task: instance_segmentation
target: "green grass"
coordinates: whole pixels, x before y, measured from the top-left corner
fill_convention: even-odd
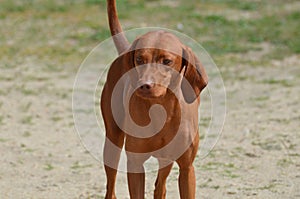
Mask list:
[[[27,102],[29,103],[23,104],[21,105],[20,108],[21,111],[27,113],[25,112],[29,112],[28,111],[32,105],[32,102]]]
[[[26,125],[31,124],[32,124],[33,117],[31,115],[27,115],[29,116],[24,116],[26,117],[22,118],[21,123],[24,124],[28,124]]]
[[[212,35],[214,37],[209,41],[205,41],[204,46],[213,53],[221,54],[228,53],[243,53],[252,50],[260,50],[256,44],[263,42],[269,43],[277,48],[279,48],[282,55],[280,57],[276,57],[277,51],[272,52],[268,55],[272,58],[282,58],[283,56],[299,52],[300,32],[299,34],[300,24],[297,22],[300,20],[298,11],[293,13],[278,15],[276,14],[263,16],[257,19],[250,19],[228,20],[226,17],[218,15],[212,15],[201,17],[201,21],[205,24],[204,27],[210,27],[207,31],[201,27],[198,32],[204,32],[204,34]]]
[[[224,168],[229,170],[230,169],[234,169],[235,167],[236,166],[232,163],[228,163],[216,162],[208,162],[207,164],[203,165],[203,169],[206,170],[217,170],[221,168]]]
[[[75,162],[74,163],[71,167],[71,169],[77,170],[80,169],[88,168],[94,166],[91,164],[84,164],[86,165],[81,164],[77,161]]]
[[[176,29],[179,22],[183,25],[183,29],[178,31],[185,33],[200,42],[216,60],[226,61],[227,58],[232,62],[247,62],[247,59],[234,59],[228,58],[227,54],[241,54],[251,51],[260,51],[259,43],[265,42],[275,47],[262,58],[264,64],[273,59],[282,59],[287,56],[300,53],[300,12],[296,10],[288,11],[277,9],[281,6],[286,5],[285,1],[276,1],[272,5],[265,2],[234,0],[217,0],[185,1],[181,0],[176,4],[167,4],[163,1],[119,0],[118,4],[119,16],[124,29],[136,28],[143,26],[157,26]],[[38,57],[44,70],[59,71],[67,69],[74,70],[74,65],[78,65],[92,48],[99,42],[109,37],[110,33],[108,27],[106,13],[106,0],[50,1],[31,0],[23,1],[19,0],[13,1],[3,0],[0,7],[0,23],[1,27],[0,34],[4,36],[0,37],[0,58],[7,67],[11,67],[16,64],[10,62],[10,57]],[[250,13],[251,18],[237,17],[233,20],[223,11],[232,10],[234,14],[241,15],[245,12]],[[34,94],[25,90],[25,94]],[[297,1],[288,1],[292,3]]]
[[[53,170],[54,168],[54,166],[52,164],[48,163],[47,162],[44,166],[44,170],[49,171]]]
[[[0,143],[3,143],[9,141],[9,139],[1,138],[0,139]]]
[[[32,134],[28,131],[26,131],[23,133],[23,137],[30,137],[31,135]]]
[[[236,178],[240,177],[240,176],[236,174],[235,175],[233,171],[229,170],[224,169],[226,170],[223,171],[223,175],[226,177],[231,178]]]
[[[282,146],[277,142],[273,140],[267,139],[263,140],[254,140],[252,141],[252,145],[257,146],[258,146],[262,149],[268,151],[278,151],[282,150]]]
[[[251,98],[251,100],[256,101],[268,101],[270,98],[270,96],[259,96],[257,97]]]
[[[53,122],[57,122],[62,120],[63,118],[59,116],[55,116],[51,117],[51,119]]]
[[[280,85],[284,87],[292,87],[294,85],[291,81],[283,79],[284,80],[280,79],[281,80],[273,79],[274,78],[271,79],[263,80],[262,83],[267,84],[271,84]]]
[[[277,161],[277,165],[280,167],[287,167],[291,165],[292,164],[294,163],[290,160],[292,159],[282,158],[284,159],[281,159]]]
[[[36,151],[36,149],[28,148],[25,144],[21,143],[20,146],[25,152],[27,152],[31,153],[35,151]]]
[[[272,183],[274,184],[270,184],[260,187],[256,188],[259,190],[270,190],[276,187],[276,184]]]
[[[0,115],[0,125],[3,124],[4,118],[4,116],[2,115]]]

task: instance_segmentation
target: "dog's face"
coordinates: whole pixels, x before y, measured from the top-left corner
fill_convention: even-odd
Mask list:
[[[189,103],[195,100],[207,83],[207,77],[203,67],[195,57],[191,50],[182,44],[177,37],[170,33],[162,31],[157,31],[153,32],[150,32],[142,36],[134,41],[131,47],[129,59],[131,67],[136,69],[136,77],[133,81],[134,87],[137,88],[136,93],[140,97],[148,99],[157,98],[165,96],[168,91],[168,88],[176,86],[184,90],[182,91],[185,98]],[[194,89],[194,93],[184,93],[187,89],[186,85],[182,85],[179,80],[183,74],[193,89]]]
[[[171,83],[175,81],[177,72],[181,69],[181,58],[175,54],[165,50],[159,49],[150,48],[148,49],[140,49],[135,51],[134,58],[134,63],[136,68],[138,80],[137,83],[138,88],[136,92],[140,97],[147,98],[153,98],[162,97],[166,95],[167,90],[171,85]]]

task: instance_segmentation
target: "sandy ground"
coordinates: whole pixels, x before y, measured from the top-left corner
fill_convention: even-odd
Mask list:
[[[222,68],[227,94],[227,116],[222,136],[213,152],[203,160],[197,159],[195,163],[197,178],[197,191],[201,198],[300,198],[300,149],[299,145],[300,139],[299,127],[300,115],[300,66],[299,57],[293,56],[280,61],[273,61],[269,67],[265,67],[246,65],[240,65]],[[71,102],[72,90],[75,74],[69,74],[63,71],[50,73],[30,70],[30,65],[36,63],[25,63],[19,69],[2,68],[1,73],[1,95],[0,99],[1,115],[0,149],[1,153],[0,182],[0,192],[1,198],[103,198],[105,191],[105,178],[102,164],[95,160],[82,146],[75,130],[73,122]],[[177,184],[176,180],[179,169],[174,168],[168,180],[168,198],[178,198]],[[120,173],[117,188],[119,198],[128,198],[125,173]],[[149,172],[147,176],[147,198],[151,198],[155,176],[155,172]]]
[[[197,192],[198,198],[300,198],[300,58],[299,54],[279,60],[274,60],[267,64],[263,63],[254,65],[245,63],[230,65],[219,66],[225,84],[227,96],[227,116],[221,138],[212,152],[204,159],[197,159],[194,164],[197,177]],[[0,178],[0,198],[104,198],[105,190],[105,176],[102,163],[93,158],[85,149],[81,143],[74,126],[72,108],[72,90],[76,74],[73,70],[65,69],[59,70],[48,68],[36,58],[16,57],[1,60],[0,67]],[[168,198],[179,198],[177,184],[178,168],[175,167],[168,179]],[[117,196],[121,199],[129,198],[127,189],[125,173],[118,173]],[[150,171],[147,175],[147,198],[152,198],[152,194],[156,173]],[[257,61],[266,49],[231,56],[252,57]],[[52,60],[52,62],[59,64],[59,60]],[[79,69],[78,65],[70,67]],[[14,63],[11,67],[7,62]],[[41,29],[43,23],[37,26]]]

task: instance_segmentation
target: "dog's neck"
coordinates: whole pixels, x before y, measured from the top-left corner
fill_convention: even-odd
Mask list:
[[[133,95],[130,101],[130,112],[133,118],[138,124],[143,126],[148,124],[150,122],[149,113],[150,108],[154,105],[159,105],[163,106],[166,112],[167,116],[167,121],[168,121],[172,120],[174,116],[178,116],[178,114],[180,118],[180,106],[179,102],[176,97],[171,91],[167,91],[165,95],[160,97],[154,98],[143,98],[137,95]]]

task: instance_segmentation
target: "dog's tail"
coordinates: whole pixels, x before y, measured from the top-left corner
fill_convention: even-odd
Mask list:
[[[112,37],[113,35],[113,40],[117,50],[120,55],[122,53],[129,48],[129,43],[123,31],[118,18],[116,4],[116,0],[107,0],[107,10],[109,22],[110,30]]]

